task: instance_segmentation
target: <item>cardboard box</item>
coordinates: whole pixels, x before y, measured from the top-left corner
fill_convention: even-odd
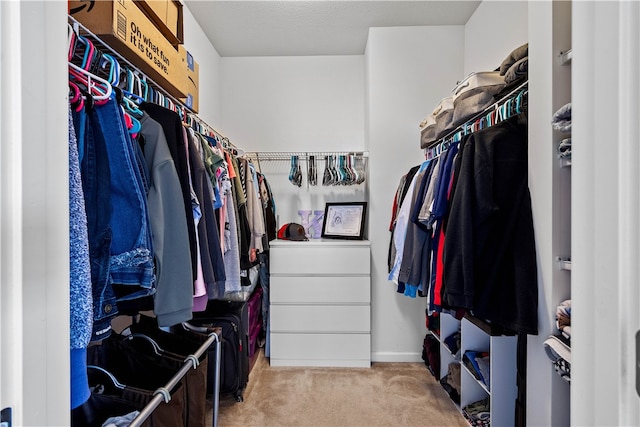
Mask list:
[[[183,6],[178,0],[133,0],[137,5],[154,24],[173,46],[176,47],[184,42],[183,27]]]
[[[71,15],[138,68],[171,95],[177,98],[182,98],[186,97],[185,86],[185,70],[178,50],[168,42],[164,36],[134,3],[132,0],[96,1],[89,8],[87,1],[73,1],[68,2]]]
[[[196,113],[199,111],[199,65],[195,60],[190,52],[182,45],[179,46],[179,51],[183,66],[186,70],[184,78],[184,83],[183,87],[187,96],[181,100],[185,105]]]

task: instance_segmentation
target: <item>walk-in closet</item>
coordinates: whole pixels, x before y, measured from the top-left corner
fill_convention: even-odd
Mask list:
[[[2,426],[233,425],[460,425],[529,426],[640,425],[638,357],[640,256],[640,152],[635,136],[640,110],[640,3],[633,1],[346,1],[56,0],[52,1],[0,1],[0,418]]]

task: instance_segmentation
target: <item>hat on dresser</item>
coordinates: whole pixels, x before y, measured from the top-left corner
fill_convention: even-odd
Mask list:
[[[287,223],[281,227],[278,231],[277,235],[278,239],[296,241],[307,241],[308,239],[305,234],[305,229],[301,224],[295,223]]]

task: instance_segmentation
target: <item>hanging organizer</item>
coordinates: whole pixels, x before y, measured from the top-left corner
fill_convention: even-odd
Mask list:
[[[90,41],[91,49],[95,49],[98,53],[96,61],[114,61],[119,69],[124,63],[124,72],[128,73],[128,78],[134,78],[137,84],[138,94],[147,96],[150,91],[157,94],[147,101],[161,105],[179,114],[185,126],[189,126],[196,131],[203,134],[216,137],[223,147],[236,155],[241,155],[243,151],[231,143],[227,137],[223,135],[187,108],[184,104],[168,94],[160,86],[84,26],[73,17],[68,16],[70,47],[74,37],[81,36]],[[164,386],[157,389],[151,401],[143,408],[135,419],[131,422],[130,426],[135,427],[142,425],[158,406],[171,400],[170,390],[178,384],[191,369],[196,369],[199,363],[199,359],[215,342],[215,377],[213,397],[213,409],[212,426],[217,427],[218,421],[220,368],[221,358],[221,341],[217,333],[210,333],[207,339],[194,354],[187,356],[182,367]],[[68,57],[70,69],[78,69],[77,65],[70,61],[74,58]],[[144,100],[148,99],[134,93],[131,95]],[[188,324],[184,326],[194,329],[195,327]]]

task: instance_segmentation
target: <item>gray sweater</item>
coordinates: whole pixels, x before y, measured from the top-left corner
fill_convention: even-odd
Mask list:
[[[154,297],[154,311],[157,317],[159,326],[171,326],[192,318],[193,287],[190,250],[184,206],[179,178],[161,125],[152,119],[145,113],[140,121],[142,125],[141,133],[145,139],[144,154],[149,182],[148,205],[155,257],[156,273],[156,293]]]

